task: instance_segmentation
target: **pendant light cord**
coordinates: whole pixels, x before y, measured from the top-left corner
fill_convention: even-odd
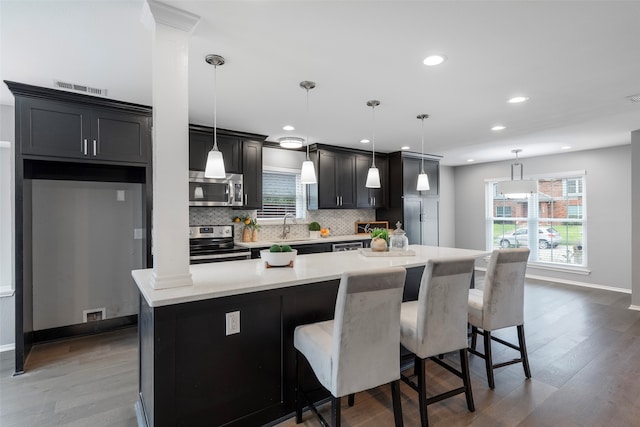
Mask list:
[[[213,149],[217,151],[218,151],[217,142],[217,65],[214,65],[214,145]]]
[[[372,105],[372,120],[373,124],[372,129],[373,127],[372,136],[372,167],[376,168],[375,167],[375,105],[376,104]]]
[[[306,148],[306,160],[308,161],[310,160],[309,153],[309,146],[310,142],[309,137],[309,88],[305,88],[306,90],[306,131],[307,135]]]
[[[424,126],[424,117],[422,117],[421,120],[422,124],[421,125],[421,132],[422,136],[421,145],[421,174],[424,174]]]

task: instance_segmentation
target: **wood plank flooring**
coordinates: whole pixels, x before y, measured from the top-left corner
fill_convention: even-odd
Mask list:
[[[628,294],[527,280],[525,294],[525,330],[533,378],[526,381],[520,364],[496,370],[496,390],[487,387],[483,361],[475,356],[470,357],[472,383],[476,412],[469,413],[462,395],[428,406],[431,426],[640,426],[640,312],[627,310],[631,298]],[[133,407],[137,393],[137,337],[135,327],[111,333],[36,346],[27,363],[27,373],[13,378],[13,353],[8,351],[0,355],[0,426],[124,426],[137,426]],[[343,426],[393,426],[390,392],[386,386],[357,394],[355,407],[342,407]],[[458,383],[456,378],[433,363],[428,363],[428,393],[433,394]],[[416,393],[402,383],[401,389],[405,426],[419,426]],[[515,351],[493,344],[495,361],[515,357]],[[312,414],[305,412],[302,426],[318,426]],[[495,335],[513,340],[517,338],[514,328]],[[277,427],[292,427],[296,422],[290,418]],[[446,357],[455,363],[458,357],[451,355]],[[320,408],[327,414],[328,404]]]

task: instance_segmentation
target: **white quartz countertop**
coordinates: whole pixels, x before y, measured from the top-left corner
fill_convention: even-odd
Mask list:
[[[310,238],[292,238],[281,240],[269,240],[254,242],[233,242],[238,246],[249,248],[264,248],[269,247],[274,244],[280,244],[297,245],[308,244],[323,243],[327,242],[330,243],[344,241],[348,241],[369,240],[370,236],[367,234],[355,234],[351,235],[340,235],[316,238],[312,239]]]
[[[410,245],[409,249],[415,251],[416,256],[380,257],[365,257],[357,251],[331,252],[296,256],[294,267],[266,268],[262,259],[244,260],[192,265],[190,267],[193,285],[157,290],[150,287],[153,269],[133,270],[132,275],[142,295],[150,307],[157,307],[275,289],[324,281],[340,278],[343,272],[400,266],[407,268],[425,265],[429,259],[445,257],[481,257],[487,255],[486,251],[415,245]]]

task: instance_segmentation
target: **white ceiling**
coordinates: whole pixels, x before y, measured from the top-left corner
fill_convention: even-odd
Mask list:
[[[479,162],[512,159],[511,149],[522,148],[521,158],[560,152],[564,145],[580,150],[630,143],[630,132],[640,128],[640,103],[632,103],[624,97],[640,93],[640,7],[639,1],[264,1],[195,1],[167,0],[169,4],[202,17],[190,43],[190,122],[208,125],[213,123],[213,68],[203,60],[211,52],[226,57],[226,64],[218,69],[218,127],[268,135],[273,140],[284,135],[309,136],[311,141],[371,150],[359,140],[371,137],[374,128],[367,100],[380,99],[375,118],[376,151],[391,152],[406,144],[419,153],[421,133],[417,114],[426,113],[432,116],[425,121],[425,152],[443,156],[443,165],[465,165],[470,157]],[[51,87],[55,79],[108,89],[108,97],[151,106],[151,35],[140,21],[143,1],[16,1],[1,0],[1,79]],[[310,92],[310,116],[306,126],[305,91],[298,86],[301,80],[314,80],[318,86]],[[434,51],[445,54],[449,60],[438,67],[425,67],[421,60]],[[505,101],[516,94],[531,97],[527,103],[512,105]],[[0,103],[13,104],[11,93],[2,85]],[[499,133],[489,129],[498,123],[508,127]],[[296,125],[297,131],[284,132],[282,125]]]

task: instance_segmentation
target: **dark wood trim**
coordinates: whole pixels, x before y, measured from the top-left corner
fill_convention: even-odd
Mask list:
[[[34,344],[59,340],[74,337],[90,335],[112,331],[137,325],[138,321],[138,314],[120,317],[91,322],[33,331]]]
[[[134,112],[146,115],[152,115],[152,107],[144,105],[98,97],[70,92],[62,90],[40,87],[11,81],[3,80],[15,97],[19,95],[51,100],[67,101],[86,105],[93,108],[98,107],[102,107],[130,112]]]

